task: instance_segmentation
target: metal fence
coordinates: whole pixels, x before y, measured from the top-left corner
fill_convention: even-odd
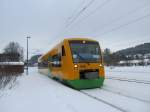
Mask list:
[[[4,75],[15,74],[23,73],[24,71],[24,65],[0,65],[0,75]]]

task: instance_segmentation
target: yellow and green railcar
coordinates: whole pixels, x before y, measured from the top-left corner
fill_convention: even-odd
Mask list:
[[[95,88],[101,87],[103,84],[105,77],[103,62],[102,55],[99,43],[96,41],[91,39],[81,38],[71,38],[69,39],[65,39],[48,52],[40,57],[38,61],[39,63],[39,71],[53,78],[56,78],[64,82],[68,85],[76,89],[80,89]]]

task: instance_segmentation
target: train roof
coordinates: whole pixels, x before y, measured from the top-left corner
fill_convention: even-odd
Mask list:
[[[96,42],[98,41],[88,38],[67,38],[63,40],[83,40],[92,41],[96,41]]]

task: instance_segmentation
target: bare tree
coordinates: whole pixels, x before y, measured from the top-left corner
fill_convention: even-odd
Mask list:
[[[19,55],[18,59],[19,58],[18,60],[20,61],[23,61],[24,57],[23,53],[24,55],[23,49],[24,48],[20,46],[19,43],[15,42],[10,42],[4,49],[4,54],[10,54],[11,56],[11,54],[16,56]]]

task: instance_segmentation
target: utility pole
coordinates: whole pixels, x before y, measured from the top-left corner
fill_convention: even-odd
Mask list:
[[[27,36],[29,37],[25,37],[27,38],[27,64],[26,62],[27,69],[26,67],[27,73],[26,73],[28,76],[28,39],[32,37]]]

